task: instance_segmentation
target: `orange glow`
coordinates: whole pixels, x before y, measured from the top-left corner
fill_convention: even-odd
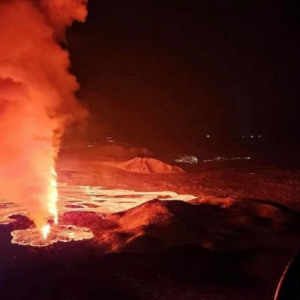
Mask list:
[[[87,116],[87,112],[77,101],[75,94],[79,87],[77,80],[70,72],[70,59],[68,51],[61,47],[60,40],[65,39],[64,32],[75,20],[84,21],[87,14],[86,1],[76,0],[49,0],[35,1],[26,0],[22,1],[0,1],[0,137],[0,197],[7,199],[26,211],[28,217],[33,221],[40,236],[48,237],[52,224],[48,225],[48,219],[52,218],[58,224],[56,175],[54,169],[62,137],[67,126],[75,121],[79,122]]]
[[[50,224],[46,224],[48,225],[43,226],[41,230],[44,240],[45,238],[46,240],[51,230],[51,228]]]
[[[51,232],[47,232],[48,229],[50,229],[50,225],[45,227],[45,233],[44,237],[41,237],[40,231],[35,228],[31,228],[24,230],[16,230],[12,232],[12,243],[15,244],[26,246],[41,247],[45,247],[58,242],[61,242],[65,243],[73,241],[80,241],[92,239],[94,236],[92,232],[89,228],[83,227],[78,227],[70,225],[55,225],[51,227]]]
[[[48,204],[48,210],[50,214],[54,217],[54,223],[57,224],[58,224],[57,202],[58,196],[57,187],[57,183],[56,179],[57,175],[54,169],[54,167],[51,172],[50,183],[49,187]]]
[[[69,185],[64,183],[58,184],[59,193],[57,193],[56,182],[56,176],[52,176],[52,188],[48,198],[52,200],[49,204],[49,209],[48,214],[54,215],[54,221],[58,219],[58,215],[62,216],[67,213],[94,213],[99,215],[115,213],[125,211],[131,209],[154,199],[169,200],[173,200],[190,201],[197,198],[197,196],[180,194],[170,191],[162,191],[144,192],[132,190],[116,189],[109,189],[99,186],[77,186]],[[15,230],[11,233],[13,238],[12,243],[37,247],[44,247],[59,242],[79,241],[92,239],[94,235],[90,228],[82,227],[78,227],[61,221],[59,225],[44,223],[39,227],[19,230]],[[0,224],[9,224],[17,221],[12,217],[17,215],[30,216],[28,209],[16,205],[6,200],[0,200]]]
[[[56,179],[57,175],[54,168],[51,171],[51,175],[49,181],[49,187],[47,201],[48,211],[51,216],[53,216],[54,222],[54,224],[58,224],[58,219],[57,202],[58,198],[57,183]],[[46,224],[41,228],[41,232],[44,239],[48,239],[47,238],[51,230],[51,228],[50,224]]]

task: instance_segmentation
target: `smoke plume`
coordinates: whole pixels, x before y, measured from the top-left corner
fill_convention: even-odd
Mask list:
[[[86,113],[76,100],[74,94],[79,87],[75,77],[69,72],[70,62],[69,54],[59,45],[59,40],[63,38],[66,28],[71,25],[74,20],[84,21],[87,15],[86,6],[86,1],[78,0],[2,0],[0,7],[0,149],[0,197],[7,199],[26,208],[38,228],[44,226],[48,217],[54,215],[55,203],[51,204],[53,175],[60,139],[66,126],[73,121],[85,117]]]

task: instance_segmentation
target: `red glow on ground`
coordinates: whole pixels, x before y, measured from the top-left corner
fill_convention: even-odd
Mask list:
[[[67,184],[60,184],[58,187],[58,201],[53,202],[57,208],[57,218],[68,212],[92,212],[100,215],[102,214],[122,212],[140,205],[154,199],[191,201],[197,197],[190,195],[181,195],[171,191],[149,192],[138,192],[133,190],[113,189],[107,189],[97,186],[71,186]],[[53,225],[47,224],[42,228],[42,233],[36,228],[31,228],[24,230],[17,230],[12,232],[13,239],[12,243],[23,245],[38,247],[43,247],[58,242],[63,242],[78,241],[93,238],[93,234],[90,229],[83,227],[77,227],[72,224],[68,225],[59,225],[54,223]],[[0,202],[0,224],[8,224],[16,221],[10,218],[12,216],[21,215],[26,216],[28,215],[26,210],[4,200]],[[51,214],[55,219],[55,214]]]

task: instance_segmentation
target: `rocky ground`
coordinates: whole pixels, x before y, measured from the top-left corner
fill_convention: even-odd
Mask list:
[[[60,243],[42,249],[12,245],[10,233],[12,229],[27,228],[30,223],[27,218],[20,217],[17,222],[6,227],[0,227],[0,299],[143,299],[147,300],[162,299],[186,300],[199,299],[272,299],[275,292],[277,283],[286,265],[300,248],[300,184],[300,174],[298,170],[277,168],[258,165],[253,163],[228,165],[220,164],[206,165],[185,174],[135,174],[104,166],[100,162],[65,160],[58,165],[59,181],[73,185],[102,186],[108,188],[133,189],[137,191],[163,191],[167,190],[197,196],[190,203],[164,199],[150,201],[125,212],[97,215],[91,212],[86,213],[72,212],[66,213],[61,219],[61,223],[90,227],[96,237],[92,241]]]

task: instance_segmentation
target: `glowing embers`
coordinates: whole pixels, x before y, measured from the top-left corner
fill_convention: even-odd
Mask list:
[[[44,238],[41,233],[37,228],[31,228],[24,230],[16,230],[12,232],[13,240],[12,238],[12,243],[22,245],[24,246],[43,247],[59,242],[63,242],[80,241],[90,239],[92,239],[94,236],[90,229],[83,227],[78,227],[70,225],[53,225],[47,234],[47,238]]]

